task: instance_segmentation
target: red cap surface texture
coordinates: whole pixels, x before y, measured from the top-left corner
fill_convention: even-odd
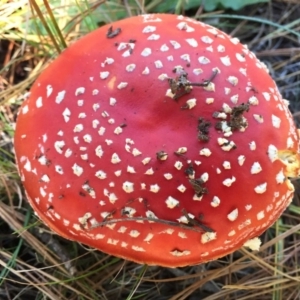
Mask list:
[[[196,264],[218,258],[232,252],[245,244],[256,250],[260,243],[257,237],[273,224],[291,201],[293,194],[293,187],[288,178],[299,175],[298,134],[288,109],[266,67],[239,41],[208,25],[181,16],[157,14],[133,17],[102,27],[79,40],[63,52],[36,81],[29,97],[20,108],[15,137],[16,157],[20,175],[30,203],[40,218],[53,230],[67,239],[75,240],[110,254],[141,263],[175,267]]]

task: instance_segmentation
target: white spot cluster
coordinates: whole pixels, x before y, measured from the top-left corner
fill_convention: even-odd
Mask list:
[[[40,184],[38,194],[34,201],[39,204],[44,198],[55,206],[56,196],[48,189],[54,178],[47,172],[53,168],[59,179],[72,173],[76,181],[82,180],[80,186],[82,192],[103,209],[97,216],[87,211],[77,216],[77,224],[71,224],[67,218],[63,218],[64,226],[71,228],[73,236],[83,236],[101,240],[112,247],[120,247],[138,252],[147,252],[147,246],[155,244],[158,236],[173,235],[188,242],[190,230],[197,231],[200,220],[198,208],[207,207],[217,212],[225,207],[223,218],[230,226],[227,233],[228,237],[244,235],[251,230],[255,220],[262,220],[266,224],[272,211],[277,209],[288,196],[276,194],[272,204],[258,212],[250,201],[240,205],[236,203],[226,211],[233,192],[241,184],[245,184],[250,194],[265,194],[271,187],[263,173],[267,168],[259,152],[263,152],[270,164],[279,159],[279,151],[274,144],[263,150],[261,141],[252,134],[251,140],[242,132],[248,132],[248,128],[235,130],[230,127],[229,120],[238,105],[246,102],[251,105],[248,113],[250,126],[263,130],[264,124],[283,131],[284,121],[280,112],[287,112],[278,92],[267,87],[264,92],[256,91],[249,80],[246,88],[242,86],[248,76],[247,67],[255,57],[244,46],[242,52],[228,53],[227,36],[216,29],[179,16],[175,29],[178,35],[166,38],[159,24],[160,18],[142,16],[144,22],[142,32],[146,42],[137,52],[135,42],[120,42],[114,46],[119,56],[114,57],[111,53],[94,62],[98,67],[97,73],[87,75],[87,81],[93,85],[92,89],[82,83],[71,91],[56,91],[54,85],[47,85],[43,95],[33,100],[34,110],[43,111],[50,100],[62,109],[59,116],[71,129],[55,129],[56,140],[51,142],[56,156],[70,162],[67,168],[48,159],[47,148],[52,135],[48,130],[39,139],[39,149],[35,152],[37,163],[46,170],[41,174],[27,156],[22,158],[23,172],[37,175]],[[201,105],[211,108],[218,104],[217,93],[222,93],[224,97],[218,112],[211,117],[214,123],[218,122],[218,134],[206,143],[198,143],[197,157],[192,157],[195,150],[187,144],[176,144],[170,152],[168,148],[168,135],[164,137],[166,144],[159,146],[168,152],[157,159],[155,151],[151,152],[151,140],[147,150],[141,143],[148,137],[138,137],[133,141],[126,131],[132,124],[126,114],[122,118],[113,112],[124,104],[123,99],[117,95],[130,93],[136,87],[130,79],[138,72],[139,80],[150,82],[155,80],[161,85],[166,85],[166,95],[173,98],[174,94],[168,84],[170,70],[165,70],[173,61],[176,66],[181,63],[190,66],[189,75],[201,82],[207,78],[207,68],[223,75],[223,87],[219,91],[219,75],[207,85],[198,89],[206,96],[193,99],[197,87],[193,87],[191,95],[183,104],[181,114],[197,115]],[[165,221],[156,207],[161,201],[178,224],[159,232],[155,232],[156,219],[161,226]],[[210,230],[203,227],[198,233],[198,244],[218,243],[218,231],[212,226]],[[84,232],[89,226],[110,220],[103,228],[115,231],[115,238],[110,238],[107,234]],[[182,249],[172,247],[167,253],[177,259],[194,254],[188,246]],[[273,115],[268,117],[259,108],[263,102],[277,101]],[[278,186],[288,182],[284,167],[273,174]],[[253,177],[256,183],[249,188],[252,183],[241,183],[237,171]],[[123,59],[122,71],[126,76],[115,75],[112,71],[119,61],[119,57]],[[285,141],[288,148],[293,149],[296,139],[291,131]],[[123,217],[136,219],[121,225],[110,221]],[[228,239],[214,251],[232,247],[233,238]],[[50,209],[46,216],[52,219],[59,219],[64,217]],[[244,245],[256,250],[260,242],[254,239]],[[186,208],[184,199],[199,201],[192,202],[196,210]],[[198,56],[194,56],[193,51],[200,45],[205,50]],[[204,212],[205,220],[213,224],[211,212]],[[148,226],[150,222],[152,231],[144,234],[140,226]],[[61,189],[73,189],[70,179],[67,184],[61,183]],[[27,115],[30,107],[24,104],[20,114]],[[206,31],[196,37],[191,34],[200,28]],[[237,62],[239,66],[236,72],[228,73]],[[243,136],[245,147],[240,147],[239,135]],[[230,39],[231,47],[238,44],[238,39]],[[206,194],[198,191],[207,186],[210,191]],[[221,190],[209,188],[218,182]],[[130,244],[123,236],[129,237],[136,242]],[[139,56],[146,65],[141,65],[135,55]],[[204,252],[199,256],[208,257],[211,252]],[[107,91],[112,91],[115,98],[108,96]],[[243,117],[239,120],[248,124],[248,119]],[[69,98],[74,99],[74,107],[69,103]],[[252,219],[246,216],[251,211],[254,215]],[[89,107],[89,97],[95,100]],[[124,194],[129,200],[124,206]],[[143,207],[144,211],[140,212],[136,207]],[[247,99],[242,96],[244,92],[248,93]],[[86,178],[88,173],[93,175],[91,179]],[[220,68],[216,68],[215,56]],[[257,68],[265,68],[259,62]],[[224,195],[220,193],[222,189],[226,191]],[[94,114],[90,118],[89,110]],[[208,164],[211,170],[205,170]],[[28,138],[24,132],[23,139]],[[120,143],[122,149],[116,148]],[[110,207],[119,207],[114,210]]]

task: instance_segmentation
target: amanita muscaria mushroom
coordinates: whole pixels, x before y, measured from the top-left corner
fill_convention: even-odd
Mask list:
[[[156,14],[133,17],[104,26],[82,38],[63,52],[36,81],[29,97],[22,105],[18,118],[15,136],[15,146],[17,165],[30,203],[37,214],[50,228],[63,237],[80,242],[110,254],[137,262],[172,267],[197,264],[221,257],[245,245],[257,250],[260,243],[258,236],[274,223],[293,198],[293,186],[288,178],[299,175],[298,133],[287,106],[265,66],[239,41],[208,25],[182,16]]]

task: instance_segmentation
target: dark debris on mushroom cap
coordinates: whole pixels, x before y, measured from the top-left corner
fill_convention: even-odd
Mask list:
[[[239,41],[210,26],[182,16],[156,14],[129,18],[101,28],[84,37],[61,54],[36,81],[29,97],[20,108],[15,137],[15,146],[18,168],[29,200],[39,217],[51,228],[64,237],[81,242],[111,254],[138,262],[172,267],[196,264],[217,258],[231,252],[245,244],[256,250],[260,242],[256,237],[272,224],[292,200],[293,187],[288,178],[299,174],[298,135],[287,106],[265,66]]]

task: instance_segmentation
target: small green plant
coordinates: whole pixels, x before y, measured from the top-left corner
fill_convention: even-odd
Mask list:
[[[269,2],[269,0],[201,0],[203,1],[195,0],[184,0],[178,1],[169,0],[161,2],[153,9],[157,12],[174,11],[178,13],[182,10],[198,9],[202,4],[204,11],[213,11],[219,9],[226,9],[239,10],[243,8],[248,5],[250,5]],[[157,1],[153,1],[153,7]],[[151,5],[149,2],[149,6]]]
[[[239,10],[243,8],[248,5],[258,4],[262,3],[269,2],[269,0],[210,0],[206,1],[204,0],[203,3],[204,9],[207,11],[211,11],[222,8],[228,9]],[[190,1],[193,2],[198,2],[196,1]]]

